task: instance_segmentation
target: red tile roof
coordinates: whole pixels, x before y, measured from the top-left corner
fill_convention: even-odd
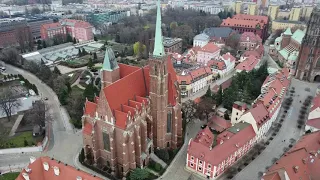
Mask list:
[[[244,20],[234,19],[226,18],[228,19],[224,19],[221,25],[221,27],[239,27],[252,28],[252,29],[257,27],[258,23],[262,29],[263,28],[264,24],[258,21]]]
[[[214,139],[214,135],[210,130],[208,126],[207,127],[199,131],[194,140],[194,142],[196,142],[203,145],[208,148],[212,145]]]
[[[230,78],[221,84],[222,90],[223,90],[231,86],[232,80],[232,78]],[[218,91],[220,87],[220,85],[215,85],[212,89],[213,92],[218,92]]]
[[[253,15],[243,14],[237,14],[235,15],[231,18],[238,20],[245,20],[254,21],[258,21],[262,23],[267,24],[268,22],[268,18],[269,20],[268,16]]]
[[[237,65],[236,68],[237,70],[252,71],[258,63],[260,60],[255,58],[254,56],[250,55],[249,57],[242,62]]]
[[[272,166],[268,170],[263,178],[268,176],[272,174],[278,173],[284,170],[290,179],[320,179],[320,156],[318,155],[320,147],[320,131],[315,132],[304,136],[286,153]]]
[[[16,179],[17,180],[25,180],[24,176],[23,178],[23,173],[25,173],[29,175],[30,180],[76,180],[78,176],[79,177],[80,177],[84,180],[102,180],[101,178],[95,177],[85,172],[78,170],[73,167],[69,165],[65,165],[65,164],[61,162],[57,162],[57,160],[53,160],[48,157],[42,157],[38,158],[32,163],[28,165],[28,169],[30,169],[30,172],[28,174],[26,171],[24,168]],[[59,175],[55,175],[54,171],[54,167],[57,167],[59,170]],[[43,163],[48,163],[49,167],[48,171],[45,170],[44,167]]]
[[[41,26],[46,29],[55,28],[60,28],[63,26],[61,24],[57,22],[58,23],[56,23],[42,24]]]
[[[318,108],[319,106],[320,108],[320,95],[316,95],[318,96],[314,97],[310,112],[311,112]]]
[[[240,42],[245,42],[243,41],[248,42],[248,41],[251,42],[257,42],[255,43],[260,42],[262,42],[262,40],[259,35],[252,33],[254,32],[243,32],[245,33],[241,34],[240,38]]]
[[[253,51],[245,51],[242,55],[242,57],[246,57],[253,56],[258,59],[262,59],[261,58],[263,54],[262,54],[255,50],[251,50]]]
[[[241,147],[246,143],[255,137],[255,133],[253,129],[252,125],[248,125],[248,126],[238,132],[225,141],[221,144],[218,144],[212,148],[212,150],[206,146],[194,140],[191,141],[188,148],[188,154],[213,165],[217,165],[219,164],[233,153],[238,150],[238,147]]]
[[[209,121],[208,126],[219,132],[221,132],[231,127],[231,122],[222,118],[218,116],[213,116]]]
[[[86,122],[83,129],[83,133],[89,135],[93,134],[92,133],[92,124],[88,122]]]
[[[256,122],[258,127],[260,127],[266,122],[269,120],[269,114],[264,105],[260,103],[258,104],[256,104],[256,106],[247,111],[249,114],[250,112]]]
[[[319,129],[320,129],[320,118],[315,118],[313,119],[308,119],[306,123],[306,125]]]
[[[144,97],[148,96],[149,92],[150,81],[149,70],[149,65],[142,68],[138,67],[121,64],[119,64],[120,72],[120,79],[116,81],[110,85],[102,89],[107,100],[109,106],[116,120],[116,126],[120,128],[125,129],[128,115],[128,109],[123,110],[123,105],[130,106],[134,108],[138,107],[138,110],[141,110],[142,102],[147,103],[146,99],[143,100]],[[168,104],[175,105],[178,94],[175,86],[175,82],[177,82],[177,77],[170,58],[167,59],[168,79]],[[96,103],[88,102],[84,113],[93,116],[96,108]]]
[[[211,42],[209,43],[204,46],[199,50],[197,51],[209,52],[210,53],[214,53],[220,50],[220,48],[216,45],[213,43]]]
[[[212,72],[210,68],[206,66],[202,67],[199,67],[188,72],[183,72],[186,74],[177,75],[176,77],[179,84],[182,84],[182,81],[185,81],[187,85],[192,83],[192,80],[204,75],[207,76],[208,76],[213,73]]]
[[[234,57],[228,52],[229,53],[227,53],[223,55],[222,56],[223,60],[227,60],[228,61],[233,62],[237,59]]]
[[[207,62],[207,66],[215,69],[222,70],[226,69],[226,65],[224,61],[223,60],[211,59],[213,60],[210,60]]]

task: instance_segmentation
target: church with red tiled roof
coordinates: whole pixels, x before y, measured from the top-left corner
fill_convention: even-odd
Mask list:
[[[182,145],[182,121],[180,91],[175,70],[174,69],[170,57],[165,54],[161,30],[161,20],[160,3],[158,0],[157,17],[154,51],[149,61],[149,65],[144,67],[138,67],[117,63],[115,56],[111,48],[107,48],[101,73],[101,80],[102,86],[99,97],[94,98],[94,102],[86,101],[82,119],[83,131],[83,140],[85,156],[85,160],[99,167],[107,167],[111,169],[111,173],[119,178],[127,176],[130,171],[136,168],[147,166],[151,155],[155,148],[163,149],[166,148],[175,149]]]

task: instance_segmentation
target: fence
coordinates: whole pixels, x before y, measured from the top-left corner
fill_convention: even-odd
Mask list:
[[[0,155],[7,154],[25,153],[32,152],[42,152],[46,146],[46,145],[48,141],[47,135],[43,140],[41,144],[41,145],[34,147],[29,147],[17,148],[1,149],[0,151]]]

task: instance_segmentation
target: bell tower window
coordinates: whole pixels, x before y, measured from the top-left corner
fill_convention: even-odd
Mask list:
[[[172,113],[170,112],[168,112],[167,117],[167,133],[171,133],[172,127]]]
[[[154,65],[154,71],[156,75],[158,70],[157,68],[157,65]]]
[[[109,134],[108,134],[105,132],[103,132],[103,137],[104,149],[108,151],[110,151],[110,139]]]

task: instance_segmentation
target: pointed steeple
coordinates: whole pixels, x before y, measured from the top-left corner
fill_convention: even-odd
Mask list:
[[[113,51],[110,47],[107,47],[106,49],[103,65],[102,70],[111,71],[112,71],[117,68],[119,67]]]
[[[163,43],[162,30],[161,28],[162,24],[161,17],[160,0],[157,0],[157,14],[156,23],[155,36],[154,47],[153,56],[156,57],[163,57],[165,54]]]

